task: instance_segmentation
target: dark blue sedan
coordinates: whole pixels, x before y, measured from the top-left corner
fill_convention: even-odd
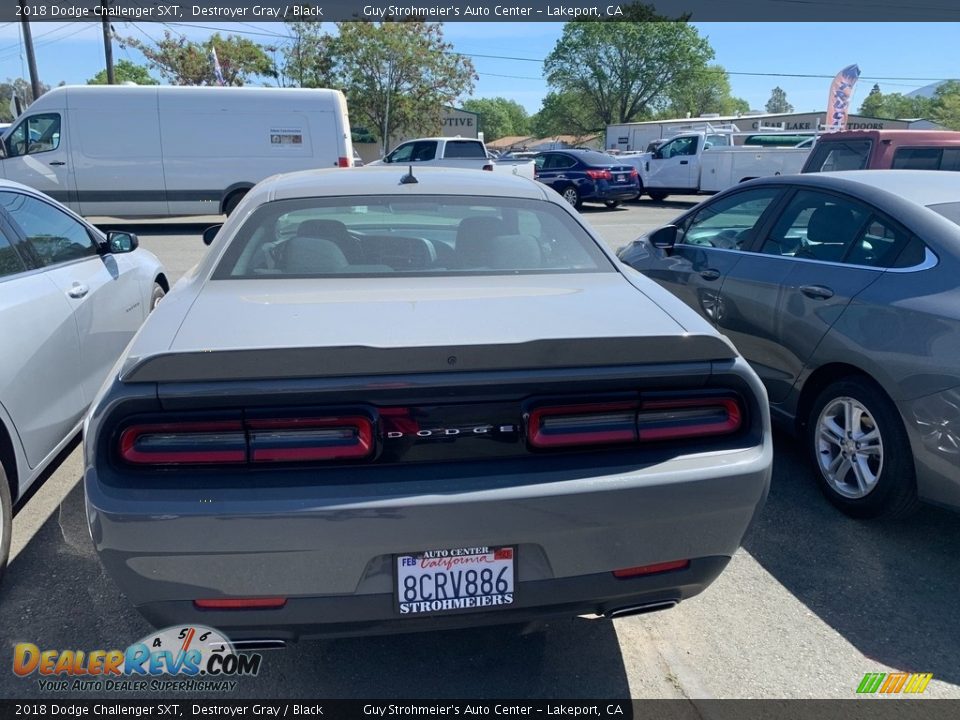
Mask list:
[[[570,204],[579,209],[584,201],[603,203],[609,208],[615,208],[623,202],[638,197],[640,190],[638,174],[635,167],[618,162],[617,158],[597,151],[587,150],[559,150],[544,152],[535,157],[537,179],[563,196]]]

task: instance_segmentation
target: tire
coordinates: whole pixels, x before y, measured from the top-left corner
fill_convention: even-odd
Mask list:
[[[9,554],[12,530],[12,501],[10,493],[8,480],[2,464],[0,462],[0,580],[2,580]]]
[[[149,311],[152,312],[164,297],[166,292],[162,286],[157,282],[154,283],[151,299]]]
[[[851,376],[831,384],[821,392],[813,404],[807,421],[806,442],[818,484],[828,500],[840,510],[851,517],[863,519],[904,517],[919,509],[913,456],[903,423],[896,407],[879,386],[866,378]]]
[[[668,197],[668,193],[663,192],[659,191],[648,191],[648,194],[654,202],[662,202]]]
[[[564,188],[561,192],[562,197],[571,205],[578,210],[582,207],[582,201],[579,192],[575,186],[571,185]]]
[[[613,201],[609,200],[604,202],[604,205],[609,209],[615,209],[621,205],[621,201]]]
[[[223,207],[223,214],[227,216],[231,215],[246,194],[248,190],[237,190],[229,195],[224,202]]]

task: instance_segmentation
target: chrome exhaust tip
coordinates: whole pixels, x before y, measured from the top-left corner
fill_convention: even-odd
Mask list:
[[[669,600],[639,605],[621,607],[608,610],[603,615],[610,619],[635,615],[644,614],[669,609],[674,607],[678,604],[678,600]]]
[[[260,650],[281,650],[286,648],[287,644],[286,640],[274,639],[242,639],[232,641],[235,650],[242,652]]]

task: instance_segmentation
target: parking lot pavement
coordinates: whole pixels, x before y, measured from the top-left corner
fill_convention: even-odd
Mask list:
[[[792,438],[778,434],[771,497],[726,571],[704,594],[666,612],[608,622],[577,619],[549,624],[543,631],[522,637],[503,629],[302,643],[265,654],[260,676],[240,681],[235,697],[590,697],[851,698],[865,672],[931,672],[935,678],[924,695],[936,698],[960,698],[960,609],[956,601],[956,578],[960,576],[960,525],[955,514],[928,507],[911,519],[895,523],[860,523],[842,516],[822,499]],[[43,648],[106,649],[126,646],[151,630],[99,567],[84,523],[79,451],[73,452],[15,519],[15,555],[0,587],[0,655],[9,659],[16,642],[32,642]],[[613,211],[586,211],[585,216],[613,247],[673,217],[683,209],[644,202]],[[137,227],[144,246],[156,252],[171,271],[171,281],[204,254],[197,224],[172,233],[166,224],[162,235]],[[0,670],[0,697],[46,697],[35,682]]]

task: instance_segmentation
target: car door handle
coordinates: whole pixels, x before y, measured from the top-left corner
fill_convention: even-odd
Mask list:
[[[678,163],[681,165],[687,165],[689,161],[685,160],[682,160]]]
[[[710,280],[711,281],[720,278],[721,274],[719,270],[713,269],[707,269],[700,272],[701,277],[706,280]]]
[[[82,298],[88,294],[89,288],[87,285],[75,282],[71,288],[67,292],[68,296],[75,299]]]
[[[62,166],[66,164],[65,162],[61,161],[51,161],[48,165],[55,166]]]
[[[830,299],[834,294],[833,290],[824,286],[816,285],[808,285],[800,287],[801,292],[808,297],[815,299]]]

